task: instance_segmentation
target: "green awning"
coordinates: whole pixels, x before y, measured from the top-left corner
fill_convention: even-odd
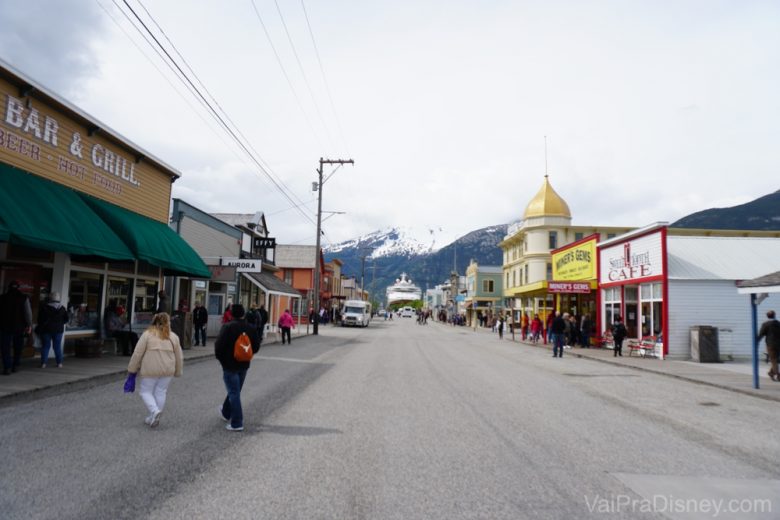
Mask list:
[[[100,216],[135,254],[137,258],[163,268],[165,274],[190,276],[200,278],[211,278],[210,271],[196,252],[176,233],[169,227],[162,223],[85,194],[80,194],[82,200]]]
[[[16,244],[47,250],[122,260],[132,260],[135,256],[126,245],[82,199],[77,192],[57,183],[25,172],[11,166],[0,163],[0,239]]]

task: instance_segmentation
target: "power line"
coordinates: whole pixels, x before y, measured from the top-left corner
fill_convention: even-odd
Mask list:
[[[231,136],[233,140],[247,155],[251,160],[260,170],[273,184],[280,193],[308,220],[313,223],[313,219],[300,208],[301,204],[296,203],[287,192],[274,177],[272,173],[261,164],[260,160],[252,153],[247,145],[237,136],[235,131],[225,121],[211,104],[205,97],[176,61],[126,0],[122,0],[126,6],[165,55],[178,72],[177,77],[187,85],[200,101],[204,104],[208,111],[224,130]]]
[[[254,0],[252,0],[252,5],[259,22],[262,28],[284,77],[303,116],[320,148],[324,148],[320,139],[307,113],[287,72],[265,24]]]
[[[301,4],[308,29],[310,35],[317,60],[331,108],[335,117],[340,137],[348,152],[349,147],[345,138],[343,130],[338,113],[335,106],[332,95],[317,45],[305,5],[304,0],[301,0]]]
[[[309,93],[320,121],[325,131],[326,136],[330,142],[331,146],[334,144],[326,123],[323,117],[316,99],[296,49],[279,5],[278,0],[274,0],[280,18],[286,35],[294,56],[297,63],[307,89]]]
[[[170,79],[158,66],[152,59],[137,43],[132,37],[103,4],[99,0],[95,0],[98,4],[112,21],[125,35],[128,39],[136,48],[158,72],[163,79],[168,83],[176,94],[189,106],[191,110],[206,126],[233,154],[238,159],[251,169],[253,168],[248,162],[231,147],[225,139],[223,134],[216,131],[213,126],[178,89]],[[158,56],[180,81],[182,81],[170,63],[165,59],[161,53],[152,43],[144,33],[134,24],[128,14],[122,10],[116,0],[111,0],[114,5],[130,24],[146,42]],[[270,187],[262,178],[258,178],[267,186]],[[185,83],[184,85],[192,93],[191,89]],[[204,103],[198,99],[202,107]]]

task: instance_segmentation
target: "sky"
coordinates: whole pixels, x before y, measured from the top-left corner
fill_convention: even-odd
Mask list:
[[[0,58],[181,172],[172,195],[210,213],[264,211],[271,235],[281,244],[315,244],[317,196],[312,190],[320,158],[354,160],[354,165],[326,166],[323,191],[325,246],[391,226],[439,230],[439,245],[482,227],[518,221],[548,172],[551,185],[569,204],[575,225],[643,226],[658,221],[671,222],[696,211],[745,203],[780,189],[780,2],[745,0],[607,1],[381,0],[0,0]],[[135,12],[252,152],[245,153],[168,67],[162,51],[142,38]]]

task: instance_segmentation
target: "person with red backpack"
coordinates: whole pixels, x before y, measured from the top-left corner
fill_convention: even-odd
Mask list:
[[[222,420],[229,423],[225,426],[228,431],[244,431],[243,416],[240,395],[251,362],[238,354],[244,350],[244,343],[248,339],[251,346],[252,355],[257,353],[260,347],[260,338],[257,328],[246,322],[245,315],[245,310],[242,304],[232,304],[232,321],[223,325],[215,342],[215,355],[223,370],[223,381],[226,388],[227,394],[219,411]]]

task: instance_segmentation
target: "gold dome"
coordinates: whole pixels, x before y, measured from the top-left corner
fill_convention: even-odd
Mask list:
[[[543,185],[539,191],[529,203],[526,208],[523,219],[527,219],[532,217],[549,216],[562,216],[571,218],[571,213],[567,204],[555,191],[550,184],[547,174],[545,176]]]

